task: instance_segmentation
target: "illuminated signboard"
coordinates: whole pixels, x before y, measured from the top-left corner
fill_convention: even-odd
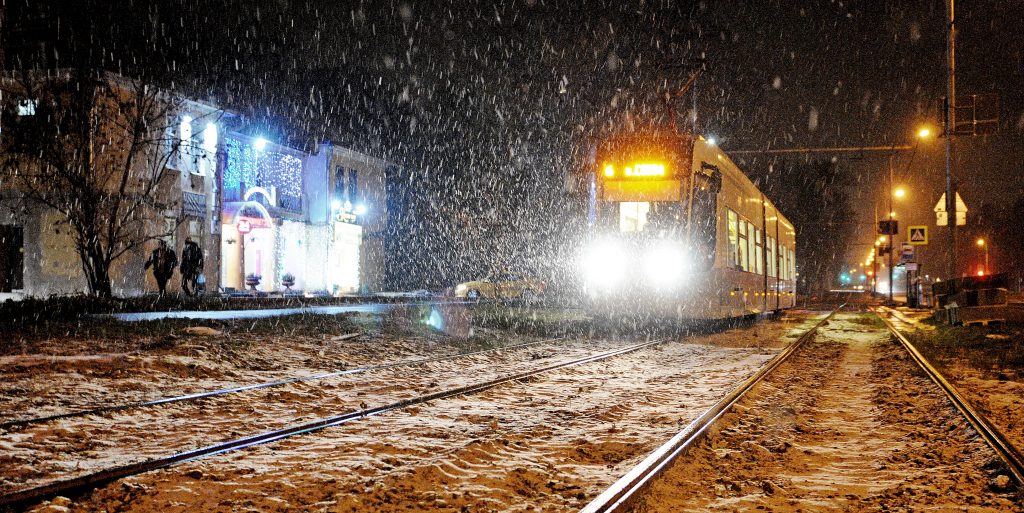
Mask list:
[[[599,197],[606,201],[630,202],[645,201],[680,201],[682,197],[682,185],[692,166],[692,137],[667,133],[651,133],[606,139],[598,145],[596,157]]]

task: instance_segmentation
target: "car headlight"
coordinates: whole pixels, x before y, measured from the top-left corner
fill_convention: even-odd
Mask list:
[[[455,287],[454,292],[459,293],[465,292],[468,288],[465,284],[459,284]]]
[[[583,257],[583,264],[584,276],[588,285],[598,288],[606,289],[616,286],[625,274],[626,255],[620,246],[612,242],[601,242],[590,247]]]
[[[644,270],[649,283],[658,288],[672,288],[681,284],[687,274],[688,262],[686,255],[682,248],[674,245],[666,244],[651,248],[645,255],[644,262]]]

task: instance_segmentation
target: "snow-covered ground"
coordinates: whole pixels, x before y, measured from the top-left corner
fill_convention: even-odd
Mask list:
[[[1022,511],[1009,493],[994,491],[990,484],[999,476],[986,468],[995,456],[937,389],[916,367],[901,346],[890,340],[887,330],[869,314],[840,314],[819,331],[819,335],[762,383],[734,411],[723,418],[716,431],[659,477],[634,511],[644,512],[769,510],[784,512],[809,511],[966,511],[979,512]]]
[[[670,343],[601,362],[560,370],[473,396],[435,402],[297,438],[122,480],[70,505],[73,510],[173,511],[290,510],[370,511],[428,509],[480,511],[578,508],[651,450],[718,399],[810,324],[811,314],[788,319]],[[84,419],[68,420],[0,434],[6,452],[2,487],[8,491],[48,480],[248,434],[483,379],[621,345],[623,341],[573,339],[461,360],[294,385],[191,404],[179,404]],[[118,365],[119,374],[93,385],[92,397],[151,397],[175,390],[191,391],[223,387],[228,380],[249,374],[224,368],[224,364],[200,351],[187,364],[220,371],[209,378],[196,374],[176,386],[159,370],[165,362],[180,361],[181,355],[107,355],[95,358],[80,355],[72,368],[79,372],[91,362],[114,358],[152,359],[148,366],[126,361]],[[325,360],[359,364],[395,360],[397,352],[418,358],[452,350],[448,347],[385,337],[345,343],[321,355]],[[39,409],[52,412],[83,402],[73,396],[89,376],[51,372],[50,364],[21,368],[22,381],[50,381]],[[250,349],[274,362],[273,374],[322,371],[325,365],[303,348],[290,350],[276,340]],[[136,391],[127,394],[118,386],[126,382]],[[162,386],[143,387],[147,380]]]

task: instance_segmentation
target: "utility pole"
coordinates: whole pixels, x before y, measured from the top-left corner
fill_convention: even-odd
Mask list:
[[[888,298],[890,305],[893,301],[893,250],[896,234],[890,234],[888,238],[888,272],[889,278],[888,282],[889,294]],[[888,217],[891,222],[894,218],[893,201],[893,169],[892,154],[890,153],[888,160],[889,182],[888,207],[889,205]]]
[[[955,194],[953,178],[953,142],[955,122],[955,31],[954,0],[948,0],[947,7],[948,28],[947,43],[947,95],[944,103],[945,113],[946,159],[946,210],[950,236],[949,240],[948,277],[953,280],[956,276],[956,223],[957,219]]]

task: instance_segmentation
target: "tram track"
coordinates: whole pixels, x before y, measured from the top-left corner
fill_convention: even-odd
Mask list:
[[[10,492],[0,498],[0,507],[11,507],[22,505],[57,495],[68,494],[84,490],[125,477],[141,474],[199,458],[230,452],[315,432],[327,428],[437,400],[479,393],[504,384],[525,380],[543,373],[603,360],[665,343],[669,340],[662,339],[619,347],[614,349],[470,384],[398,400],[384,405],[362,408],[309,422],[300,423],[254,435],[234,439],[139,462],[105,469],[68,479],[58,480],[37,486]]]
[[[767,439],[778,445],[758,449],[765,452],[736,458],[728,458],[729,453],[737,451],[746,454],[749,449],[731,447],[728,441],[744,440],[744,444],[765,443],[755,441],[759,434],[747,434],[742,427],[720,428],[716,425],[733,405],[754,388],[758,381],[764,380],[786,359],[790,358],[801,345],[814,338],[816,331],[840,309],[837,309],[790,347],[794,350],[780,355],[756,375],[751,378],[656,450],[582,509],[582,513],[641,511],[641,512],[674,510],[691,508],[732,510],[755,504],[769,509],[782,504],[795,504],[799,491],[781,491],[776,483],[759,476],[768,476],[793,464],[787,452],[790,443],[801,445],[802,452],[813,454],[813,442],[807,441],[802,443],[798,441],[809,436],[808,428],[825,433],[823,453],[830,454],[845,442],[834,437],[845,429],[834,431],[829,427],[816,428],[804,425],[808,420],[798,421],[798,425],[786,427],[786,421],[782,422],[783,441],[778,440],[779,428],[768,428],[767,433],[774,433]],[[926,374],[927,379],[917,378],[919,382],[937,385],[938,389],[931,392],[933,398],[918,404],[924,397],[923,391],[899,392],[877,392],[874,399],[878,401],[897,400],[896,404],[885,406],[878,405],[890,419],[897,419],[908,412],[914,420],[904,421],[900,425],[909,430],[902,440],[917,439],[921,441],[899,449],[906,441],[894,441],[889,451],[896,450],[889,460],[877,462],[875,472],[885,474],[887,466],[914,465],[921,478],[934,474],[928,465],[941,465],[937,459],[955,454],[961,459],[989,448],[1000,458],[1005,469],[1019,485],[1021,477],[1020,454],[986,419],[973,410],[960,393],[921,354],[893,324],[873,310],[872,314],[880,319],[889,335],[900,343],[891,349],[889,356],[877,356],[874,365],[891,361],[898,347]],[[809,404],[794,406],[778,404],[778,400],[798,394],[797,389],[780,388],[777,382],[775,392],[762,392],[770,395],[755,404],[746,404],[741,413],[730,413],[730,425],[750,415],[751,411],[771,405],[771,410],[793,408],[799,411],[821,399],[809,399]],[[915,503],[919,500],[935,500],[924,497],[915,500],[912,490],[909,496],[902,496],[903,486],[895,486],[887,491],[883,485],[878,485],[873,492],[868,486],[859,490],[867,495],[847,494],[844,499],[864,505],[863,501],[880,500],[883,510],[887,501]],[[942,431],[955,429],[952,419],[959,419],[964,428],[978,434],[985,443],[976,442],[974,452],[966,447],[972,444],[960,434],[952,438],[958,440],[953,444],[963,444],[960,449],[945,448],[946,436],[929,437],[926,430],[934,427],[914,429],[915,422],[922,422],[928,426],[939,423]],[[965,504],[982,506],[981,510],[988,511],[1003,499],[985,499],[977,497],[978,488],[989,494],[1000,485],[986,484],[983,478],[979,487],[977,475],[982,471],[980,465],[972,470],[964,470],[965,475],[974,475],[969,480],[976,484],[973,493],[965,493]],[[809,456],[814,463],[798,463],[790,475],[808,482],[814,482],[816,478],[804,475],[809,470],[826,463],[813,460],[814,456]],[[942,407],[944,403],[953,405],[946,420],[937,420],[925,412],[913,410],[920,408],[927,410],[926,404]],[[692,497],[696,490],[702,497],[694,502],[690,499],[664,502],[659,497],[677,496]],[[715,435],[716,440],[697,446],[713,430],[730,432],[724,435]],[[929,491],[927,487],[935,485],[930,481],[922,485],[925,494],[938,498],[942,491]],[[760,420],[765,413],[763,412],[746,421],[748,427],[759,425]],[[876,369],[871,372],[881,372],[879,379],[888,382],[891,370],[883,371]],[[717,478],[703,474],[702,470],[713,469],[722,476]],[[835,462],[836,468],[852,469],[849,462]],[[954,486],[963,486],[963,477],[951,477]],[[817,379],[830,380],[832,370],[818,375]],[[899,406],[898,399],[912,401],[913,407],[907,405]],[[715,490],[706,489],[708,481],[718,483]],[[840,510],[851,507],[838,502],[832,506]],[[806,499],[808,504],[815,504],[814,493]],[[956,498],[956,492],[950,490],[945,493]],[[719,461],[723,454],[727,455],[728,461]],[[871,458],[859,460],[870,465]],[[908,477],[897,470],[895,476]],[[894,433],[905,432],[896,427]],[[787,442],[785,436],[796,437]],[[780,502],[771,502],[773,495]],[[833,404],[843,399],[833,398]],[[836,479],[825,476],[818,479]],[[861,440],[874,440],[869,436]],[[755,478],[755,485],[748,481]],[[940,483],[943,478],[934,478]],[[684,483],[683,488],[674,488]],[[842,491],[835,491],[842,497]],[[657,482],[657,492],[653,489]],[[722,454],[719,450],[729,451]]]
[[[0,423],[0,430],[9,431],[37,424],[94,415],[102,415],[134,409],[158,406],[181,402],[203,400],[225,395],[265,389],[300,383],[323,380],[349,375],[420,365],[525,348],[563,340],[567,337],[552,338],[477,351],[440,356],[407,360],[378,365],[365,366],[309,376],[300,376],[260,383],[230,387],[211,391],[173,396],[152,400],[118,404],[39,417],[9,420]]]
[[[1016,482],[1018,486],[1024,486],[1024,454],[1010,442],[992,422],[974,408],[959,389],[946,378],[890,320],[876,311],[876,315],[886,326],[895,338],[906,350],[918,365],[942,391],[953,406],[971,425],[978,433],[988,446],[996,453]]]
[[[832,318],[834,314],[846,305],[842,305],[829,313],[780,353],[692,422],[677,434],[659,447],[640,463],[618,480],[582,509],[580,513],[623,512],[641,495],[655,477],[659,475],[683,453],[706,435],[711,426],[727,412],[756,385],[760,382],[814,336],[818,329]]]

